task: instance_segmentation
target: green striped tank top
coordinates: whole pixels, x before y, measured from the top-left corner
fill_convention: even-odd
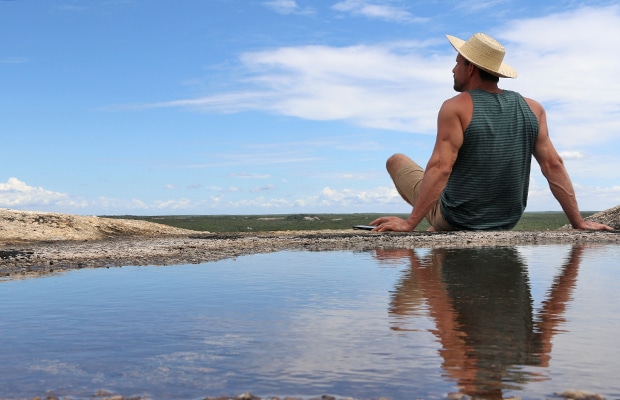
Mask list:
[[[473,101],[474,108],[471,122],[464,132],[464,140],[446,187],[441,196],[440,203],[442,213],[447,222],[459,229],[478,230],[497,230],[512,229],[520,219],[527,204],[531,159],[539,128],[537,119],[522,96],[516,92],[504,90],[503,93],[492,93],[481,90],[469,91]]]

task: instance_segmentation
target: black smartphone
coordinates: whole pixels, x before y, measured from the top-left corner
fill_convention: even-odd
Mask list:
[[[371,230],[375,228],[376,228],[376,226],[368,225],[356,225],[352,227],[354,228],[353,229],[367,230]]]

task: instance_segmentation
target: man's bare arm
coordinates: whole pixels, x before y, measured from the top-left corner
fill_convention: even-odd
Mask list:
[[[446,185],[461,146],[463,142],[463,129],[459,110],[463,101],[472,100],[465,98],[461,95],[445,101],[438,113],[438,129],[435,146],[424,173],[419,196],[408,219],[404,220],[396,217],[381,217],[369,223],[378,227],[373,230],[378,232],[389,231],[413,231],[439,199]]]
[[[538,103],[532,100],[527,99],[529,106],[536,115],[539,121],[539,132],[533,154],[540,166],[542,172],[547,180],[552,193],[559,203],[574,229],[599,230],[614,230],[610,226],[588,221],[584,221],[579,210],[573,186],[562,159],[554,147],[549,136],[544,108]]]

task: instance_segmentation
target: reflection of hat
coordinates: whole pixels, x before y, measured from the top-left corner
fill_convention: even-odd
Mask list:
[[[502,62],[506,51],[501,44],[491,37],[483,33],[476,33],[466,41],[450,35],[446,35],[448,39],[455,49],[466,59],[481,69],[493,75],[506,78],[517,78],[517,73],[512,67]]]

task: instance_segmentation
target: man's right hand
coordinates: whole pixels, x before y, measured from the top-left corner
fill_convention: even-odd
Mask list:
[[[381,217],[371,222],[370,225],[377,226],[371,232],[383,232],[388,231],[405,232],[409,232],[414,230],[416,226],[411,226],[408,221],[398,217],[392,216],[388,217]]]

